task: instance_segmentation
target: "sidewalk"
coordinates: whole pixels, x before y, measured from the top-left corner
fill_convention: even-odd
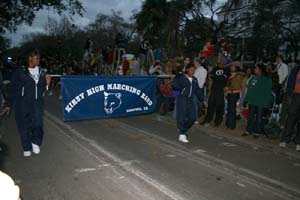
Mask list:
[[[258,138],[254,138],[253,136],[240,136],[245,132],[247,120],[241,119],[237,121],[237,128],[234,130],[230,130],[225,127],[225,117],[222,124],[220,127],[213,127],[213,123],[207,127],[199,124],[195,124],[192,128],[197,129],[204,131],[207,134],[225,138],[229,140],[253,147],[254,148],[258,148],[273,152],[277,154],[281,154],[293,158],[300,159],[300,152],[296,151],[296,147],[295,144],[288,144],[286,148],[279,147],[279,139],[270,139],[263,135]],[[156,116],[174,125],[175,121],[172,117],[172,111],[166,116],[162,116],[157,113]],[[203,118],[202,116],[198,121],[202,122]]]

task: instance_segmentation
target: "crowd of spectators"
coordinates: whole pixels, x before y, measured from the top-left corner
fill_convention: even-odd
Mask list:
[[[285,63],[282,55],[277,55],[276,60],[270,60],[264,63],[260,62],[245,65],[240,61],[231,59],[231,47],[226,40],[221,40],[219,45],[213,45],[211,40],[207,40],[203,48],[195,58],[185,55],[181,57],[166,60],[162,60],[162,50],[158,49],[154,52],[156,60],[151,66],[146,67],[146,62],[149,48],[149,44],[145,41],[141,47],[140,54],[135,56],[130,54],[121,55],[120,62],[116,62],[113,47],[100,48],[93,52],[93,42],[88,38],[84,49],[85,51],[81,59],[66,62],[62,59],[58,60],[54,58],[41,59],[40,65],[50,74],[55,75],[89,75],[100,76],[107,75],[130,76],[146,76],[151,75],[158,76],[157,81],[157,102],[155,110],[163,115],[167,115],[171,111],[173,111],[173,118],[177,120],[180,113],[176,113],[176,106],[177,98],[182,91],[175,91],[173,83],[175,78],[185,74],[187,66],[191,63],[195,66],[195,71],[194,76],[197,80],[199,87],[204,98],[201,102],[195,96],[193,99],[197,116],[195,124],[199,124],[207,127],[212,125],[216,127],[223,125],[229,130],[233,130],[237,128],[237,122],[241,119],[247,122],[245,130],[241,135],[246,136],[252,135],[257,138],[263,135],[270,137],[280,138],[280,146],[285,147],[287,143],[294,142],[297,144],[297,150],[300,150],[300,122],[299,93],[299,62],[293,62]],[[124,41],[119,33],[116,38],[117,48],[125,48]],[[55,87],[59,85],[59,77],[53,79],[51,87]],[[298,124],[297,134],[292,138],[296,124]]]

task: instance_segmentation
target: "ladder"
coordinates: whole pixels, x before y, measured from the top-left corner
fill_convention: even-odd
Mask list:
[[[111,70],[111,74],[114,75],[114,74],[117,70],[117,69],[120,64],[121,58],[121,56],[126,55],[126,52],[124,48],[116,48],[114,49],[113,62]]]
[[[146,62],[146,66],[150,67],[150,66],[154,65],[155,61],[155,56],[154,58],[153,50],[149,48],[147,51]]]

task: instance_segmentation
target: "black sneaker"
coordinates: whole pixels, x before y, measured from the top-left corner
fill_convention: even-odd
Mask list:
[[[204,121],[200,123],[200,125],[204,125],[208,122]]]
[[[215,125],[215,127],[219,127],[222,123],[223,122],[216,122]]]

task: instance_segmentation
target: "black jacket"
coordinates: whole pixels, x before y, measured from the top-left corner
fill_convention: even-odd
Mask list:
[[[21,106],[24,110],[29,110],[33,107],[30,106],[36,101],[42,104],[43,100],[44,93],[46,89],[46,82],[45,75],[46,73],[41,69],[39,69],[40,77],[39,75],[39,80],[38,84],[36,84],[30,73],[28,69],[18,68],[14,73],[12,77],[8,92],[7,102],[7,106],[11,107],[11,108],[15,107],[17,108]]]
[[[173,79],[173,83],[172,84],[173,90],[181,92],[179,96],[183,96],[189,98],[193,98],[191,97],[196,96],[200,99],[199,100],[203,101],[204,98],[198,83],[197,79],[194,77],[192,77],[192,83],[191,83],[186,74],[180,74]]]
[[[228,78],[230,77],[230,69],[228,68],[222,68],[216,67],[212,70],[211,75],[212,83],[211,90],[217,92],[223,93],[224,91],[224,87],[226,87]]]

